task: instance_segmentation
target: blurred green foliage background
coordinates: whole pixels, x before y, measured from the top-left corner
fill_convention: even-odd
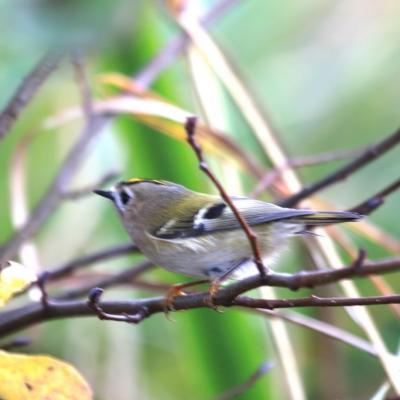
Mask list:
[[[307,155],[336,149],[355,148],[377,141],[400,126],[400,68],[400,3],[396,0],[293,0],[286,4],[276,0],[238,1],[209,28],[246,83],[278,132],[281,143],[291,156]],[[282,371],[272,344],[266,319],[233,309],[220,314],[208,309],[173,314],[174,324],[158,314],[138,326],[99,321],[93,318],[49,322],[26,332],[34,339],[29,352],[49,353],[71,362],[83,373],[94,389],[97,399],[209,399],[246,380],[265,360],[275,360],[275,367],[239,399],[287,398]],[[96,95],[108,93],[96,80],[96,73],[117,72],[133,76],[179,31],[161,2],[132,0],[73,1],[3,0],[0,5],[0,107],[4,106],[20,82],[47,48],[68,46],[86,53],[89,76]],[[117,117],[93,146],[73,185],[75,189],[94,182],[110,169],[119,170],[123,178],[137,176],[175,181],[197,190],[213,190],[198,168],[194,157],[186,145],[165,136],[128,117]],[[372,396],[385,378],[377,359],[298,327],[289,326],[309,399],[364,399]],[[65,201],[35,238],[42,266],[51,267],[83,254],[128,240],[113,209],[94,195],[80,201]],[[65,61],[48,81],[17,122],[11,134],[0,143],[0,242],[5,242],[12,234],[10,215],[9,180],[11,158],[20,139],[33,129],[41,129],[42,120],[81,102],[71,65]],[[26,169],[31,208],[39,201],[81,128],[83,122],[76,122],[51,131],[43,131],[30,146]],[[339,209],[353,206],[399,176],[400,152],[395,149],[347,180],[320,194]],[[192,112],[199,113],[186,63],[179,57],[157,80],[151,89]],[[222,93],[229,132],[245,151],[258,155],[259,162],[268,167],[267,159],[258,148],[252,133],[227,95]],[[395,194],[369,219],[396,238],[400,233],[398,214],[400,195]],[[399,323],[386,306],[371,309],[372,316],[379,317],[379,329],[393,352],[398,346]],[[362,335],[343,310],[318,309],[303,311]],[[283,270],[292,271],[310,264],[300,242],[295,241],[280,263]],[[313,182],[343,162],[339,161],[299,170],[304,182]],[[93,268],[100,274],[130,266],[138,257],[126,257],[97,265]],[[148,296],[148,291],[126,288],[107,290],[106,298],[128,298]],[[366,248],[371,259],[387,256],[388,252],[362,238],[356,238],[358,244]],[[148,280],[175,283],[185,279],[161,270],[147,275]],[[364,294],[373,294],[376,290],[366,281],[357,283]],[[395,289],[400,290],[397,273],[388,278]],[[216,2],[198,2],[205,11]],[[281,289],[282,296],[297,296],[308,292],[293,294]],[[250,189],[255,181],[249,178],[243,184]]]

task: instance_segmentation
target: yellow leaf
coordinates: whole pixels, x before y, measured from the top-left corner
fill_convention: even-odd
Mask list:
[[[8,265],[0,271],[0,307],[2,307],[17,293],[23,290],[36,280],[36,276],[32,270],[32,269],[27,267],[23,265],[12,261],[8,261]]]
[[[0,351],[0,398],[6,400],[88,400],[92,399],[92,392],[89,386],[75,368],[68,364],[48,356],[40,355],[28,355],[8,353],[4,351]]]

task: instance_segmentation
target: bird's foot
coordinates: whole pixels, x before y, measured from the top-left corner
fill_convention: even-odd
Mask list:
[[[205,304],[209,307],[218,312],[222,312],[219,307],[215,302],[215,296],[217,293],[220,287],[222,282],[219,278],[212,280],[210,287],[209,287],[207,296],[205,296],[204,301]]]
[[[174,302],[177,297],[186,295],[186,293],[182,290],[188,287],[190,287],[209,282],[209,280],[197,280],[199,281],[190,282],[182,284],[178,284],[174,285],[168,289],[167,293],[164,300],[164,312],[167,318],[167,319],[172,320],[169,316],[170,311],[175,311]]]

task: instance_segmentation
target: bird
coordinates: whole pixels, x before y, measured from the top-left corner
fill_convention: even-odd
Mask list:
[[[108,190],[93,190],[96,194],[111,200],[117,211],[127,232],[140,251],[152,262],[173,272],[212,281],[229,275],[229,278],[239,279],[258,273],[250,243],[240,224],[228,204],[220,196],[196,192],[178,184],[162,180],[134,178],[116,184]],[[286,245],[289,237],[312,234],[311,227],[359,220],[362,216],[358,213],[347,211],[318,211],[307,209],[284,208],[270,203],[246,197],[231,196],[231,200],[243,218],[257,236],[260,251],[264,265],[271,266]]]

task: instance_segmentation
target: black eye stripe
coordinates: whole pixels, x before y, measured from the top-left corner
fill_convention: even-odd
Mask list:
[[[123,205],[126,205],[129,201],[131,198],[129,194],[127,193],[125,192],[127,191],[122,190],[120,194],[120,198]]]

